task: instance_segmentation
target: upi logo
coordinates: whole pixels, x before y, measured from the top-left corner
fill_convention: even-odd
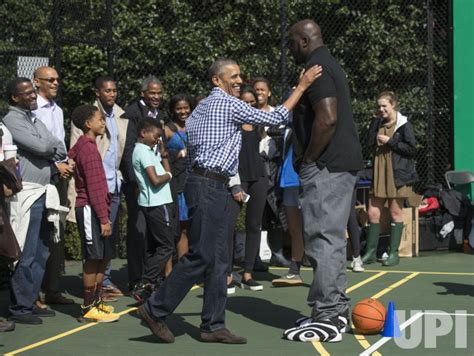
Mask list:
[[[414,310],[410,311],[408,316],[406,310],[396,310],[397,316],[400,323],[401,337],[394,338],[395,343],[402,349],[413,349],[419,346],[423,343],[424,348],[433,349],[437,347],[437,343],[443,341],[442,337],[454,334],[455,344],[455,348],[460,349],[467,348],[467,316],[474,316],[474,314],[467,314],[467,310],[456,310],[454,314],[438,310],[434,310],[418,311]]]

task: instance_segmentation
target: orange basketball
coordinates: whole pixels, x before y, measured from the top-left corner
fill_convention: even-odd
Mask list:
[[[357,303],[352,310],[352,321],[355,327],[360,334],[374,334],[378,333],[383,329],[386,315],[386,310],[383,304],[376,299],[366,298]]]

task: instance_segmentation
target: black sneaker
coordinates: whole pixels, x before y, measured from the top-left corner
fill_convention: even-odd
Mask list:
[[[348,333],[351,329],[350,318],[349,313],[349,309],[347,309],[347,310],[338,316],[336,322],[338,326],[341,333]]]
[[[43,321],[39,317],[34,315],[32,313],[28,314],[18,315],[13,315],[9,317],[9,320],[14,322],[18,324],[39,325],[43,323]]]
[[[333,318],[332,320],[336,325],[341,333],[346,333],[350,331],[351,327],[349,323],[349,310],[347,310],[347,311],[338,316],[337,319]],[[298,327],[306,325],[313,322],[314,320],[310,317],[304,317],[297,319],[295,322],[295,326]]]
[[[332,320],[317,320],[319,321],[314,321],[292,328],[285,330],[283,334],[283,338],[293,341],[311,342],[315,341],[326,342],[340,342],[342,339],[342,334],[339,329],[339,326]]]
[[[263,290],[263,286],[257,282],[253,279],[249,279],[245,281],[243,278],[241,281],[241,288],[246,289],[253,291],[258,291]]]
[[[231,283],[227,285],[227,295],[230,295],[235,294],[236,290],[236,285],[233,280]]]
[[[53,317],[56,315],[55,311],[47,309],[40,308],[36,306],[34,306],[33,309],[32,314],[38,317]]]
[[[133,297],[137,302],[141,304],[145,302],[151,295],[153,292],[153,286],[150,284],[137,284],[134,288],[131,293]]]

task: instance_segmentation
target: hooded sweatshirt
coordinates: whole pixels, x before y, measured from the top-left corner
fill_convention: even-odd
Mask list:
[[[76,207],[79,208],[89,204],[95,213],[101,224],[105,224],[109,222],[110,203],[110,198],[102,160],[95,141],[83,135],[78,140],[74,146],[69,151],[68,156],[76,162],[74,173],[75,187],[77,195],[76,202]]]

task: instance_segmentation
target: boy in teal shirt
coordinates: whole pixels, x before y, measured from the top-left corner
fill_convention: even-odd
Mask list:
[[[161,276],[165,274],[165,266],[172,256],[174,251],[174,231],[172,222],[174,211],[172,205],[173,201],[169,182],[172,177],[166,151],[160,143],[162,131],[160,124],[156,119],[147,118],[140,121],[137,128],[139,138],[135,146],[132,157],[132,161],[139,188],[138,204],[144,214],[147,226],[147,253],[144,273],[141,284],[132,292],[135,299],[141,303],[152,292]],[[154,149],[157,145],[161,147],[160,153]]]

